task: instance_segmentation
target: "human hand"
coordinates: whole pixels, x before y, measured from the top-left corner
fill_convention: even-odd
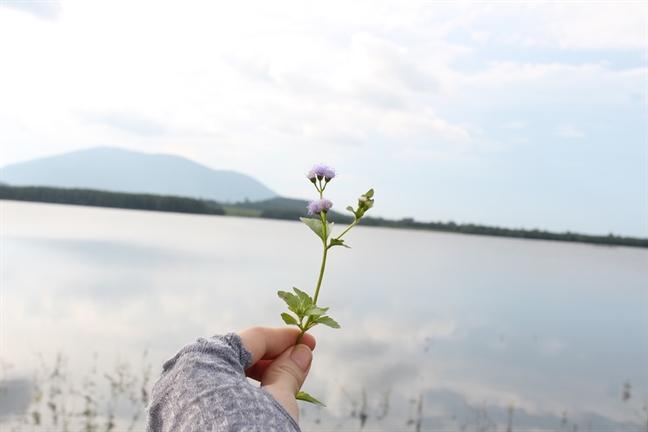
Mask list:
[[[303,384],[308,374],[312,359],[312,352],[316,344],[315,338],[306,332],[303,336],[299,345],[295,345],[300,334],[299,328],[280,328],[252,327],[238,333],[245,348],[253,355],[252,364],[246,371],[246,376],[260,382],[263,387],[278,401],[295,420],[299,421],[299,412],[295,396]]]

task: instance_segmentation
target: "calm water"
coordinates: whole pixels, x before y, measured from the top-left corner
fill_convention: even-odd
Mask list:
[[[646,430],[647,333],[647,251],[642,249],[360,227],[347,234],[352,249],[332,249],[320,301],[343,326],[339,331],[324,327],[313,330],[318,341],[313,368],[304,389],[329,405],[326,410],[304,405],[302,423],[304,430],[412,430],[419,421],[421,430],[506,430],[510,418],[512,430]],[[296,287],[312,292],[320,262],[320,244],[310,230],[299,222],[133,211],[2,201],[2,359],[5,396],[3,400],[4,425],[16,420],[8,412],[25,406],[20,387],[43,363],[51,366],[60,352],[68,359],[69,382],[81,382],[92,366],[108,371],[124,359],[138,368],[145,349],[156,375],[163,361],[192,339],[256,325],[280,326],[283,304],[275,292]],[[630,384],[629,400],[622,400],[625,382]]]

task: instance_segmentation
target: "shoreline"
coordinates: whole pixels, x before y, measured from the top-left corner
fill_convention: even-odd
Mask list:
[[[305,207],[308,201],[284,198],[276,198],[263,201],[226,204],[185,197],[147,194],[112,192],[89,189],[70,189],[47,187],[27,186],[23,187],[0,185],[0,200],[6,200],[112,208],[210,215],[245,217],[298,221],[300,217],[307,216]],[[472,224],[457,224],[453,222],[419,222],[412,219],[392,220],[367,216],[357,225],[442,232],[526,239],[585,243],[604,246],[623,246],[648,248],[648,239],[618,236],[611,234],[604,236],[587,235],[572,232],[560,233],[538,230],[513,229]],[[354,218],[331,211],[328,218],[333,222],[343,224],[351,223]]]

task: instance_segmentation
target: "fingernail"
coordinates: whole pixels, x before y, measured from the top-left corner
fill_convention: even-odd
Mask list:
[[[312,353],[309,347],[303,344],[295,346],[289,357],[298,364],[305,373],[308,369],[312,360]]]

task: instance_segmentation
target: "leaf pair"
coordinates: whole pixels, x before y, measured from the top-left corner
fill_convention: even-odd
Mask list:
[[[278,296],[286,302],[288,309],[295,314],[297,318],[287,313],[282,313],[281,316],[285,323],[289,325],[297,325],[301,330],[306,331],[316,325],[321,324],[334,328],[340,328],[339,324],[331,318],[325,315],[329,308],[321,308],[314,304],[312,297],[300,290],[294,287],[295,294],[283,291],[278,291]],[[303,322],[304,318],[307,318],[306,323]]]
[[[286,303],[289,310],[293,312],[298,316],[303,316],[307,315],[306,311],[313,307],[313,299],[306,293],[300,290],[295,287],[292,287],[296,294],[288,292],[282,291],[278,291],[278,296],[283,299]]]

